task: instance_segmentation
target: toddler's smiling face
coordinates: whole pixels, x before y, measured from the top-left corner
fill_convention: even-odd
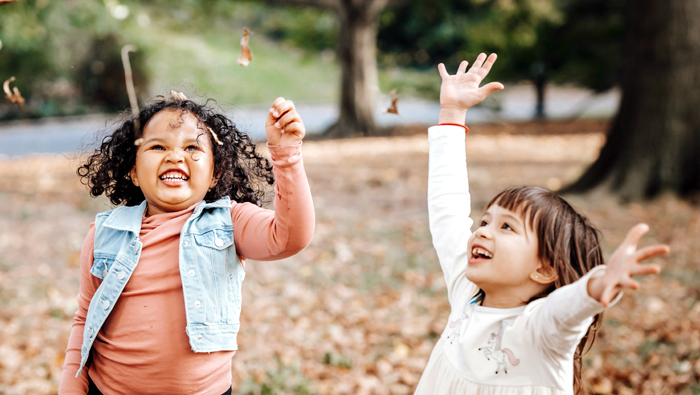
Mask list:
[[[214,175],[214,162],[211,142],[206,130],[198,127],[198,120],[193,114],[175,110],[162,110],[153,116],[143,129],[143,140],[138,149],[135,164],[130,173],[132,182],[141,189],[148,203],[147,215],[183,210],[203,200],[209,189],[215,186],[217,181]]]

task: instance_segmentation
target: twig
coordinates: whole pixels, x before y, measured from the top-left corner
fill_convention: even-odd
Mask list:
[[[137,49],[134,45],[128,44],[121,49],[121,55],[125,73],[126,86],[132,112],[134,119],[135,135],[140,135],[140,113],[136,96],[133,81],[132,71],[129,59],[128,52],[135,52]]]

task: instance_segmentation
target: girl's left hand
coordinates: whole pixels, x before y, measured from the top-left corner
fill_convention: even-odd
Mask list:
[[[298,114],[292,101],[280,97],[275,100],[270,109],[266,120],[265,129],[269,145],[297,145],[302,141],[305,135],[305,127],[299,114]]]
[[[648,246],[638,250],[637,245],[644,234],[650,230],[647,224],[638,224],[629,231],[624,241],[615,251],[609,261],[607,268],[603,274],[591,278],[588,283],[588,294],[606,307],[624,287],[635,290],[641,285],[630,277],[634,276],[656,274],[660,273],[660,266],[649,264],[642,265],[641,262],[655,256],[670,253],[668,245],[656,245]]]

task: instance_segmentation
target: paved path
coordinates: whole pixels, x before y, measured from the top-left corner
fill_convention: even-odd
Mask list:
[[[55,118],[32,122],[25,121],[0,124],[0,159],[42,153],[70,153],[92,149],[113,118],[99,115],[80,117]],[[614,91],[594,96],[585,90],[557,87],[548,89],[546,104],[547,114],[553,119],[575,116],[590,117],[610,117],[616,112],[619,100],[619,93]],[[474,108],[467,113],[467,123],[525,120],[532,118],[535,100],[534,90],[528,86],[515,86],[494,94],[500,101],[501,110],[497,112],[484,108]],[[381,108],[376,111],[377,124],[381,127],[405,124],[432,124],[437,121],[439,110],[439,103],[416,99],[403,99],[398,105],[401,116],[381,113]],[[226,112],[241,130],[245,130],[256,140],[264,140],[264,122],[269,105],[248,105],[227,109]],[[297,103],[297,109],[302,116],[310,134],[321,132],[338,118],[338,107],[331,103]],[[389,98],[385,97],[380,99],[381,106],[388,106]]]

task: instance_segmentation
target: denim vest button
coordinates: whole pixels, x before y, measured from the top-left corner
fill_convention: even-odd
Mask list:
[[[123,280],[125,278],[126,274],[125,272],[119,272],[118,271],[117,276],[119,280]]]
[[[194,276],[195,275],[195,271],[193,270],[189,270],[188,274],[191,276]]]
[[[187,240],[183,241],[183,246],[187,247],[189,243],[188,242]]]
[[[198,340],[202,340],[203,336],[202,334],[199,334],[197,337]]]
[[[223,240],[217,238],[216,240],[215,238],[215,245],[218,247],[222,247],[224,243]]]
[[[101,300],[101,304],[102,302],[103,309],[107,310],[109,308],[110,304],[110,302],[106,300]]]
[[[201,303],[200,301],[196,301],[195,304],[196,307],[201,307]]]

